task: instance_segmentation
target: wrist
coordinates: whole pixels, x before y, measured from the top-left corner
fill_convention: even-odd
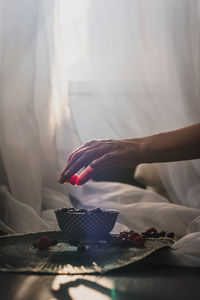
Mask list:
[[[137,163],[138,164],[144,163],[148,163],[149,161],[149,148],[148,150],[149,145],[149,141],[148,137],[144,137],[142,138],[137,138],[131,139],[131,145],[130,149],[132,153],[132,156]]]
[[[149,143],[148,138],[144,137],[143,139],[142,137],[139,141],[139,159],[140,163],[147,163],[149,162],[148,151],[148,145]]]
[[[140,154],[140,163],[152,163],[156,161],[157,161],[158,157],[156,156],[158,155],[157,150],[160,138],[159,139],[160,134],[155,135],[149,136],[140,139],[139,156]]]

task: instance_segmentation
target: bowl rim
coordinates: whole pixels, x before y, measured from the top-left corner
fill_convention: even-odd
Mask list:
[[[121,213],[117,210],[113,209],[108,209],[100,208],[103,214],[118,214]],[[68,212],[67,210],[71,209],[70,208],[65,207],[58,209],[54,209],[55,214],[57,212],[61,212],[63,211],[64,213],[72,215],[73,213],[74,212]],[[84,207],[84,210],[86,210],[85,214],[100,214],[99,212],[95,212],[94,209],[96,208],[90,209],[85,209]],[[82,214],[73,214],[75,215],[82,215],[85,213],[83,212]],[[78,209],[80,208],[76,208],[74,209]]]

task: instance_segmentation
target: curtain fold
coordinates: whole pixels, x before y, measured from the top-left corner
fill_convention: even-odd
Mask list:
[[[197,0],[192,1],[182,0],[166,0],[162,1],[156,0],[147,1],[143,0],[98,0],[87,2],[87,31],[85,35],[85,47],[78,52],[86,54],[83,59],[73,67],[78,73],[78,67],[85,63],[92,79],[91,83],[100,93],[92,95],[93,105],[102,117],[108,128],[112,128],[112,132],[119,138],[125,138],[140,137],[165,131],[177,129],[200,121],[200,37],[199,30],[200,26],[199,19],[200,8]],[[200,160],[183,162],[159,164],[157,168],[164,186],[170,196],[170,200],[175,203],[199,208],[200,178]],[[67,26],[73,28],[73,24],[69,22]],[[92,121],[95,127],[95,120]]]
[[[54,199],[58,202],[53,206],[58,207],[59,199],[61,208],[64,200],[66,206],[71,206],[67,188],[57,184],[57,177],[69,153],[80,144],[72,125],[67,96],[67,85],[62,67],[62,55],[60,47],[59,10],[57,1],[41,1],[23,0],[14,2],[10,0],[1,1],[0,20],[0,95],[0,149],[12,196],[9,197],[3,188],[2,193],[6,193],[3,201],[1,198],[1,205],[5,209],[4,201],[8,201],[7,217],[17,220],[24,218],[24,230],[35,228],[34,223],[42,215],[43,201],[47,203],[51,202],[52,209]],[[29,218],[25,216],[27,212],[26,207],[30,206]],[[41,218],[40,226],[48,226]],[[22,227],[16,226],[15,231],[22,230]],[[43,193],[44,189],[48,189],[49,193]],[[33,210],[32,219],[30,215],[30,210]],[[15,209],[18,202],[20,209]],[[11,204],[13,200],[13,211]]]

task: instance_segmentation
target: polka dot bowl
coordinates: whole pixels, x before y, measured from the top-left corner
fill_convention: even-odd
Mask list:
[[[114,227],[119,212],[115,210],[107,209],[99,209],[99,208],[91,210],[79,209],[70,209],[64,208],[55,211],[56,216],[58,224],[63,233],[66,235],[66,239],[71,241],[76,240],[83,242],[96,242],[106,237],[111,232]]]

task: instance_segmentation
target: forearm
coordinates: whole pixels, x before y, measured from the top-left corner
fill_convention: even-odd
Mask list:
[[[169,162],[173,161],[190,160],[200,158],[200,123],[177,130],[158,134],[142,138],[119,140],[96,140],[88,142],[74,151],[70,156],[64,169],[60,175],[59,180],[60,183],[69,182],[74,183],[72,176],[83,167],[90,164],[90,169],[86,169],[80,177],[80,181],[76,184],[83,184],[93,175],[90,175],[100,169],[115,166],[121,166],[125,167],[136,166],[141,163]],[[73,180],[69,181],[71,177]]]
[[[147,137],[142,139],[141,148],[141,161],[145,163],[162,162],[178,161],[185,160],[190,160],[200,158],[200,122],[191,126],[179,129],[174,131],[166,132]]]

